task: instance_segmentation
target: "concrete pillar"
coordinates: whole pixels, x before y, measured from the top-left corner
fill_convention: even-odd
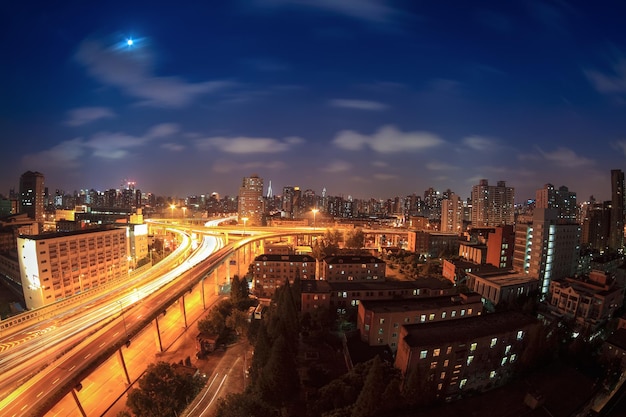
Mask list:
[[[75,401],[80,412],[83,417],[87,417],[87,415],[84,410],[81,403],[80,402],[76,393],[76,388],[75,388],[71,390],[72,395]]]
[[[153,322],[154,324],[156,335],[156,339],[155,339],[158,352],[162,352],[164,351],[160,334],[159,324],[158,322],[158,318],[159,317],[155,318]]]
[[[131,383],[129,375],[125,362],[122,351],[122,348],[118,349],[118,358],[121,366],[124,372],[124,374],[128,385],[129,384],[130,386]]]
[[[185,303],[185,297],[183,293],[183,296],[181,296],[179,304],[181,310],[181,314],[183,318],[184,326],[184,327],[186,330],[188,326],[187,321]]]
[[[214,293],[215,295],[219,294],[219,265],[217,265],[214,270],[213,272],[214,280]]]

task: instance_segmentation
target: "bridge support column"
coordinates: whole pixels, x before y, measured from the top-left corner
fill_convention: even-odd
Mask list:
[[[131,383],[129,375],[125,362],[122,351],[122,350],[121,346],[119,350],[118,348],[118,357],[120,364],[123,369],[126,380],[128,385],[132,384]]]
[[[188,327],[186,313],[185,302],[185,298],[184,293],[180,298],[179,307],[180,305],[181,313],[183,320],[184,328],[187,329]]]
[[[202,301],[202,305],[203,311],[206,310],[206,306],[205,287],[205,283],[206,277],[205,277],[201,279],[200,284],[201,297]]]
[[[214,270],[213,274],[214,280],[214,293],[215,295],[219,294],[219,274],[218,276],[219,265],[217,265]]]
[[[155,339],[158,352],[163,352],[163,347],[160,332],[158,320],[158,316],[157,318],[155,318],[153,322],[154,324],[156,335],[155,334],[156,339]]]
[[[83,417],[87,417],[87,415],[82,406],[78,397],[76,393],[76,388],[73,388],[71,391],[73,397],[80,412]]]
[[[231,268],[230,262],[231,262],[232,255],[229,255],[225,260],[224,264],[226,269],[226,277],[225,284],[230,284],[231,280],[231,276],[230,272]]]

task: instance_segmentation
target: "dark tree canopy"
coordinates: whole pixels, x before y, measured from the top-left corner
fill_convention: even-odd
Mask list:
[[[158,362],[149,365],[145,373],[138,382],[139,387],[131,390],[128,396],[127,405],[136,417],[155,417],[175,415],[184,409],[191,400],[197,395],[204,383],[202,379],[183,371],[175,365],[164,362]]]
[[[239,393],[235,394],[229,394],[224,398],[220,399],[217,404],[216,417],[240,417],[244,416],[249,417],[264,417],[271,416],[276,414],[276,410],[264,402],[256,395],[248,393]]]

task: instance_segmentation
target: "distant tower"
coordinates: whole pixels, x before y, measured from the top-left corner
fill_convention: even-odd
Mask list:
[[[273,197],[272,184],[270,179],[267,193],[267,197],[268,199],[272,199]]]
[[[611,183],[612,195],[610,221],[610,227],[609,248],[615,250],[621,250],[624,243],[624,171],[617,169],[611,171]]]
[[[45,196],[44,179],[44,174],[37,172],[27,171],[20,177],[19,200],[19,211],[23,213],[27,213],[28,216],[38,222],[44,222],[44,200]]]
[[[489,186],[487,179],[481,179],[478,185],[473,186],[472,191],[472,206],[471,219],[473,227],[487,227],[498,226],[508,224],[514,224],[514,187],[507,187],[505,181],[498,181],[497,186]]]
[[[239,221],[243,223],[243,218],[247,218],[247,225],[262,225],[264,211],[263,196],[263,179],[254,174],[252,176],[243,178],[242,185],[239,190],[238,205],[238,213]]]

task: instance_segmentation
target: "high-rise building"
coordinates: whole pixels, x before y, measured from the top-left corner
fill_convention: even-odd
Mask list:
[[[553,208],[558,210],[558,218],[574,221],[577,219],[577,214],[578,210],[576,198],[576,193],[569,191],[566,186],[562,186],[557,189],[551,184],[545,184],[543,188],[537,190],[536,192],[535,209]]]
[[[535,209],[532,224],[518,224],[516,227],[514,257],[513,263],[516,270],[530,275],[538,279],[541,294],[545,295],[549,292],[550,280],[573,276],[577,268],[580,246],[581,228],[579,224],[559,219],[557,209],[547,209]]]
[[[19,201],[20,212],[27,213],[28,216],[38,222],[44,222],[44,201],[45,197],[44,176],[41,172],[26,171],[20,178]]]
[[[514,188],[506,186],[505,181],[498,181],[496,186],[490,186],[487,179],[481,179],[478,185],[473,186],[472,191],[472,211],[471,215],[472,227],[488,227],[499,226],[507,224],[514,224]]]
[[[585,211],[582,223],[582,228],[581,243],[588,248],[599,251],[603,251],[607,249],[610,232],[611,202],[607,201],[601,203],[590,203]]]
[[[459,233],[462,229],[463,219],[463,207],[462,202],[459,196],[453,193],[449,193],[447,198],[443,199],[441,203],[441,226],[440,231],[445,232]]]
[[[262,225],[264,211],[263,196],[263,179],[256,175],[251,175],[253,176],[243,178],[242,185],[239,190],[238,207],[238,216],[240,222],[244,222],[243,218],[247,218],[246,223],[252,226],[257,226]]]
[[[624,243],[624,211],[625,207],[624,198],[624,171],[617,169],[611,170],[611,187],[612,193],[611,208],[610,225],[609,248],[613,250],[622,250]]]

